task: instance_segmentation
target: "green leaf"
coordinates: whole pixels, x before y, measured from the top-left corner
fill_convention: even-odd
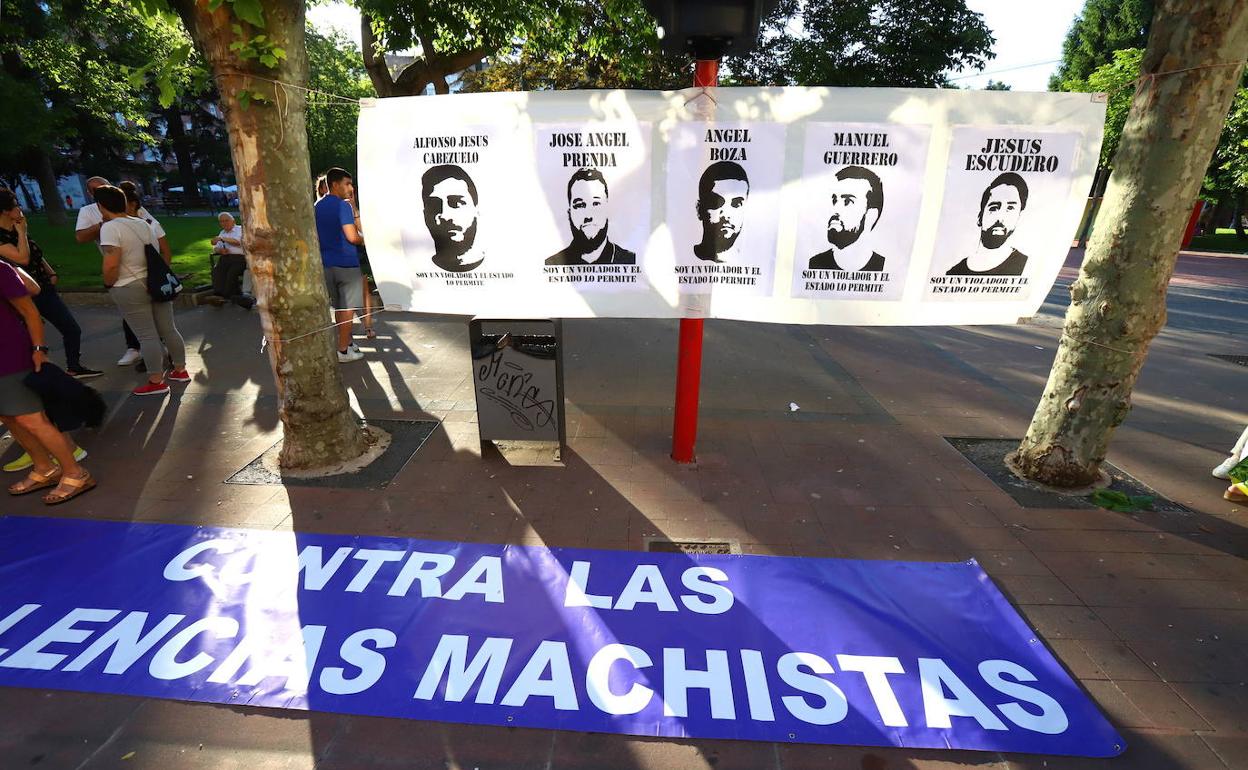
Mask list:
[[[269,68],[275,68],[279,62],[275,57],[267,53],[259,56],[260,63]]]
[[[259,0],[231,0],[234,14],[236,17],[258,28],[265,28],[265,22],[263,12],[263,8]]]
[[[1098,506],[1112,511],[1128,513],[1150,509],[1154,500],[1152,496],[1130,496],[1117,490],[1101,489],[1093,492],[1089,497],[1091,501]]]
[[[241,109],[245,111],[249,108],[252,94],[246,90],[241,90],[237,92],[237,96]]]

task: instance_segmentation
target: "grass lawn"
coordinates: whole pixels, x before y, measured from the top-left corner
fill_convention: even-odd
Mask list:
[[[1200,235],[1193,238],[1190,246],[1191,250],[1200,251],[1219,252],[1243,254],[1248,254],[1248,240],[1240,240],[1237,236],[1234,229],[1224,228],[1218,228],[1215,234]]]
[[[45,256],[60,276],[59,287],[63,289],[88,288],[102,288],[101,269],[101,256],[95,243],[79,244],[75,241],[73,226],[76,212],[69,212],[70,222],[64,227],[52,228],[43,215],[30,215],[30,236],[42,247]],[[221,230],[215,217],[207,216],[164,216],[159,218],[166,232],[173,256],[173,269],[179,275],[189,273],[193,275],[186,283],[190,286],[210,282],[209,256],[211,251],[210,239]]]

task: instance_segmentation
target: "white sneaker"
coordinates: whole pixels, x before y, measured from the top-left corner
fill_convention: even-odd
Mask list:
[[[140,360],[142,356],[141,350],[127,349],[121,358],[117,362],[117,366],[128,366],[133,364]]]
[[[1219,479],[1228,480],[1230,479],[1229,471],[1239,463],[1232,455],[1212,470],[1212,476]]]
[[[361,350],[357,344],[353,340],[349,345],[349,349],[357,353],[363,354]]]
[[[339,363],[346,363],[360,360],[364,358],[363,353],[358,350],[350,347],[345,352],[339,351],[337,354]]]

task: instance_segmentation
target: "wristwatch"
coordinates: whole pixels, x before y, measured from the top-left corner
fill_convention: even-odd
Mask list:
[[[48,346],[42,345],[32,345],[32,353],[37,352],[48,353],[50,349]]]

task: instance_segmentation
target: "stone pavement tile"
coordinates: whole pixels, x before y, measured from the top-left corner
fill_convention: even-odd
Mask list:
[[[251,768],[312,769],[318,750],[318,741],[332,735],[341,716],[320,713],[236,707],[147,698],[141,708],[114,737],[108,748],[109,755],[87,764],[86,768],[168,768],[244,770]],[[131,752],[135,753],[128,759],[121,759]]]
[[[1176,693],[1211,725],[1213,729],[1219,733],[1239,733],[1248,739],[1248,685],[1243,682],[1233,683],[1173,683],[1172,687]],[[1248,760],[1248,752],[1242,756]]]
[[[937,506],[925,507],[921,508],[933,519],[950,526],[999,529],[1004,525],[991,510],[976,498],[958,494],[951,494]]]
[[[991,752],[883,748],[879,747],[835,746],[804,744],[785,744],[779,746],[780,768],[787,770],[950,770],[973,767],[989,770],[1006,770],[1007,766],[1003,755]]]
[[[1248,656],[1241,646],[1203,642],[1193,640],[1177,641],[1147,639],[1128,642],[1128,646],[1163,679],[1170,682],[1214,683],[1235,683],[1248,681]]]
[[[1079,680],[1101,680],[1112,679],[1117,681],[1134,680],[1156,681],[1157,677],[1153,670],[1140,659],[1126,643],[1115,640],[1093,639],[1046,639],[1046,643]]]
[[[273,529],[290,517],[290,510],[286,505],[274,504],[258,505],[224,504],[213,501],[181,500],[157,500],[144,501],[130,519],[137,522],[263,529]]]
[[[555,737],[552,731],[484,725],[471,725],[412,720],[352,716],[344,718],[345,724],[323,748],[317,770],[355,770],[365,768],[402,768],[406,770],[444,770],[451,768],[486,770],[523,770],[549,768]]]
[[[1054,573],[1037,556],[1025,551],[985,550],[973,549],[969,555],[977,560],[987,573],[995,577],[1002,575],[1046,576],[1051,577]]]
[[[1013,603],[1035,605],[1049,604],[1056,605],[1078,605],[1082,604],[1063,582],[1056,577],[1023,575],[996,575],[993,580]]]
[[[1189,732],[1162,731],[1139,728],[1128,728],[1118,730],[1126,742],[1126,750],[1118,757],[1107,759],[1019,755],[1011,755],[1007,765],[1008,770],[1104,770],[1108,768],[1122,768],[1126,770],[1224,770],[1237,767],[1233,764],[1224,764],[1213,750],[1198,736]]]
[[[1037,552],[1060,551],[1081,551],[1105,553],[1117,552],[1139,554],[1149,553],[1168,554],[1218,554],[1219,550],[1186,537],[1164,533],[1134,532],[1101,532],[1082,530],[1050,530],[1046,531],[1034,531],[1020,534],[1020,540],[1030,549]]]
[[[553,770],[771,770],[778,767],[775,744],[747,741],[697,741],[651,738],[610,734],[560,731],[555,738],[553,761],[547,766]]]
[[[1209,729],[1210,724],[1195,711],[1166,683],[1158,681],[1122,680],[1114,683],[1125,696],[1129,699],[1151,724],[1145,726],[1163,729],[1190,730],[1200,730]]]
[[[1157,528],[1151,521],[1143,518],[1146,514],[1127,514],[1099,509],[1094,510],[1076,509],[1027,509],[1015,506],[1011,509],[1004,509],[997,511],[998,517],[1005,523],[1019,525],[1031,530],[1062,530],[1071,529],[1081,531],[1103,530],[1112,531],[1131,531],[1154,532]]]
[[[142,705],[142,699],[121,696],[99,695],[83,695],[75,693],[0,687],[0,768],[77,768],[103,745]]]
[[[1248,736],[1227,736],[1215,734],[1201,733],[1200,737],[1205,743],[1221,760],[1227,768],[1242,768],[1248,755]]]
[[[1212,645],[1222,644],[1248,646],[1248,611],[1193,609],[1168,609],[1164,614],[1151,607],[1104,607],[1093,610],[1098,618],[1123,640],[1191,640]]]
[[[1096,607],[1189,608],[1248,609],[1248,587],[1227,581],[1139,579],[1125,578],[1066,578],[1066,582],[1085,604]]]
[[[1097,617],[1096,613],[1087,608],[1074,606],[1046,605],[1020,605],[1019,609],[1038,634],[1047,639],[1087,639],[1110,640],[1115,638],[1113,632]]]
[[[1062,578],[1085,577],[1110,577],[1184,579],[1228,579],[1219,574],[1218,569],[1221,565],[1217,563],[1208,563],[1208,559],[1233,558],[1229,557],[1204,557],[1191,555],[1066,552],[1039,552],[1035,555],[1056,574]]]
[[[938,524],[934,525],[919,515],[911,514],[918,528],[908,530],[905,535],[906,542],[917,548],[937,548],[955,551],[986,550],[1027,550],[1010,531],[1003,527],[992,528],[980,527],[951,527]]]

